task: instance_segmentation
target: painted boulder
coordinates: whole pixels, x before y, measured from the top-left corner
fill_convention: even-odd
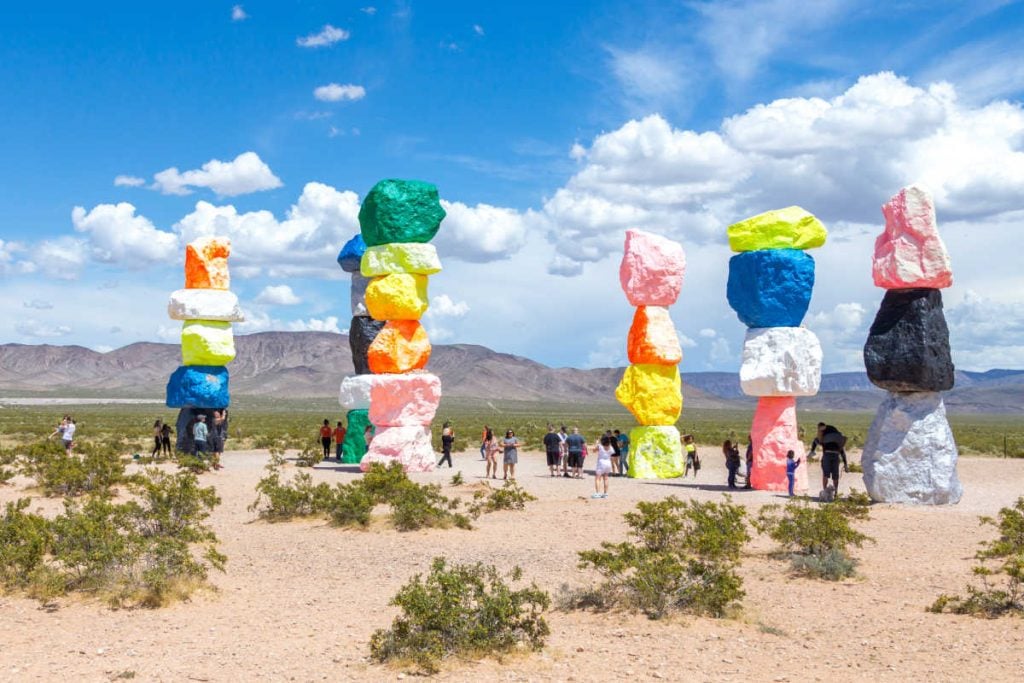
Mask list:
[[[367,375],[372,373],[369,363],[369,348],[377,336],[387,323],[385,321],[363,316],[356,316],[351,319],[348,336],[354,370],[357,375]]]
[[[185,289],[216,289],[227,290],[230,286],[230,280],[227,261],[230,254],[230,239],[223,237],[201,237],[186,246],[185,269]]]
[[[418,321],[410,320],[393,320],[387,322],[369,346],[367,356],[370,371],[375,374],[401,374],[424,368],[429,360],[432,348],[426,331]]]
[[[367,287],[366,294],[366,305],[371,316],[378,320],[419,320],[429,305],[427,290],[427,276],[423,275],[397,273],[373,278]]]
[[[681,381],[677,366],[646,364],[642,365],[630,365],[626,370],[615,392],[616,399],[631,412],[642,426],[671,425],[677,421],[682,409]]]
[[[628,360],[633,364],[677,365],[682,359],[682,352],[676,330],[667,308],[658,306],[642,306],[637,308],[627,337]]]
[[[193,407],[219,409],[227,407],[230,403],[229,388],[229,374],[224,366],[180,366],[172,373],[166,387],[166,405],[170,408],[178,408]]]
[[[368,247],[390,243],[428,243],[435,235],[446,214],[439,201],[438,189],[432,184],[414,180],[387,179],[377,183],[366,196],[359,211],[359,221],[364,242]]]
[[[368,374],[360,374],[343,378],[339,388],[339,403],[345,409],[350,411],[357,410],[367,410],[370,405],[372,387],[376,376]]]
[[[822,348],[816,335],[808,329],[799,327],[748,328],[744,342],[740,372],[741,389],[747,396],[812,396],[817,394],[820,386],[823,356]]]
[[[771,327],[799,327],[809,306],[814,282],[814,259],[803,251],[792,249],[774,249],[746,252],[738,254],[730,259],[727,292],[728,301],[742,322],[750,328]]]
[[[363,277],[358,271],[351,274],[350,300],[351,313],[353,317],[369,317],[369,312],[366,303],[366,291],[370,281],[370,278]]]
[[[373,277],[395,273],[412,273],[426,275],[438,273],[442,268],[434,245],[423,243],[390,243],[368,247],[363,255],[361,262],[361,272],[363,276]]]
[[[244,322],[244,316],[241,310],[237,296],[228,290],[214,289],[179,289],[172,293],[167,307],[169,317],[174,320],[204,320],[228,322]]]
[[[951,357],[948,328],[944,316],[940,289],[913,289],[888,290],[872,325],[864,349],[864,358],[868,377],[875,385],[888,391],[905,392],[949,391],[954,385],[954,367]]]
[[[632,306],[669,306],[675,303],[679,295],[685,275],[685,252],[679,243],[656,234],[634,229],[626,231],[623,259],[620,264],[620,284]]]
[[[742,252],[773,249],[793,249],[804,250],[822,246],[826,242],[827,231],[824,225],[814,216],[799,206],[791,206],[783,209],[769,211],[736,223],[728,227],[727,231],[730,247],[734,252]]]
[[[394,462],[400,462],[406,472],[426,472],[434,470],[436,455],[432,445],[430,428],[423,426],[398,426],[377,428],[366,453],[360,462],[360,469],[365,472],[374,463],[389,465]]]
[[[662,479],[680,477],[684,472],[685,460],[683,456],[679,432],[675,426],[640,426],[630,430],[630,448],[628,460],[628,476],[632,478],[647,479]]]
[[[913,185],[903,189],[888,201],[882,208],[886,224],[883,232],[876,240],[872,272],[875,285],[887,289],[918,288],[946,288],[952,285],[952,270],[949,255],[937,229],[934,205],[930,194],[923,188]]]
[[[360,271],[362,257],[366,249],[366,245],[361,234],[356,234],[342,247],[337,258],[338,263],[344,272],[357,273]]]
[[[365,432],[368,426],[373,434],[373,428],[368,416],[368,410],[364,409],[348,410],[346,417],[346,433],[342,443],[342,463],[353,464],[359,463],[366,453],[367,449],[365,438]]]
[[[417,426],[429,426],[435,416],[441,397],[441,383],[438,377],[429,373],[411,373],[409,374],[375,375],[371,389],[369,415],[371,422],[378,427]]]
[[[190,320],[183,323],[181,338],[182,364],[188,366],[222,366],[234,359],[236,354],[231,324],[227,322],[220,322],[200,320]]]
[[[798,433],[795,398],[789,397],[761,397],[758,402],[752,423],[751,436],[754,458],[751,480],[752,487],[759,490],[788,491],[788,481],[786,473],[787,451],[793,450],[796,458],[802,461],[795,473],[794,490],[799,491],[808,491],[807,463],[803,444]]]

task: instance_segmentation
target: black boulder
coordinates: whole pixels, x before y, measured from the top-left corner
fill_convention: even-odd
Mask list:
[[[355,374],[371,374],[368,363],[368,348],[385,325],[387,321],[379,321],[370,317],[358,316],[352,318],[349,333],[349,340]]]
[[[864,360],[869,379],[880,388],[894,392],[932,392],[950,390],[954,384],[954,368],[951,358],[948,327],[944,315],[940,290],[927,288],[888,290],[872,325],[864,349]]]

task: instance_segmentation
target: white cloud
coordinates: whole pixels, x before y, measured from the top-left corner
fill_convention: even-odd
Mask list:
[[[682,349],[691,348],[698,348],[698,342],[685,334],[681,330],[676,330],[680,345]]]
[[[965,369],[987,370],[993,368],[1024,368],[1024,300],[1001,300],[967,289],[960,301],[946,302],[945,313],[950,332],[954,362]]]
[[[34,319],[26,319],[15,324],[14,329],[19,335],[25,337],[46,339],[47,338],[57,338],[66,336],[72,333],[72,328],[66,325],[60,325],[44,322]]]
[[[485,32],[484,28],[478,24],[474,24],[473,29],[474,33],[479,36],[484,36]]]
[[[621,367],[628,364],[625,336],[602,336],[597,341],[597,347],[588,353],[586,363],[584,367],[589,369],[598,368]]]
[[[256,153],[250,151],[238,155],[234,160],[226,162],[214,159],[203,164],[201,168],[181,172],[174,166],[155,174],[153,187],[164,194],[179,195],[186,195],[192,192],[191,188],[208,188],[222,196],[234,196],[282,187],[282,183]]]
[[[532,213],[523,214],[511,209],[482,204],[471,207],[459,202],[440,200],[447,214],[434,242],[443,256],[475,262],[491,261],[512,256],[524,245]]]
[[[232,7],[231,16],[232,21],[237,22],[243,21],[249,18],[249,16],[241,5],[236,4]]]
[[[618,82],[627,95],[636,99],[649,110],[670,99],[678,97],[686,85],[681,70],[681,61],[676,55],[664,54],[650,48],[645,48],[631,51],[617,48],[609,48],[612,72]]]
[[[23,302],[23,307],[38,310],[49,310],[54,308],[53,302],[39,299],[31,299],[33,300]]]
[[[376,7],[370,6],[360,8],[360,11],[370,16],[375,15],[377,11]]]
[[[459,318],[463,317],[468,313],[470,309],[467,303],[463,301],[456,302],[447,294],[431,297],[428,315],[435,317],[452,317]]]
[[[274,286],[268,286],[263,289],[255,299],[257,303],[268,305],[287,306],[300,304],[302,300],[294,293],[290,286],[286,285],[278,285]]]
[[[158,230],[148,219],[135,213],[136,209],[131,203],[123,202],[116,204],[100,204],[88,211],[80,206],[73,207],[72,216],[73,228],[86,236],[88,252],[94,260],[105,263],[118,263],[130,269],[145,267],[152,263],[172,261],[178,256],[179,244],[174,234]],[[49,258],[41,259],[41,265],[54,259],[62,259],[68,265],[82,265],[81,253],[85,245],[70,238],[61,238],[53,242],[44,242],[44,247],[48,247]]]
[[[145,179],[136,176],[126,175],[117,175],[113,182],[114,186],[121,187],[137,187],[145,185]]]
[[[871,321],[866,307],[859,302],[843,302],[835,305],[832,309],[809,314],[805,319],[805,325],[818,337],[827,353],[831,371],[851,371],[863,369],[863,348]]]
[[[703,328],[699,330],[699,336],[703,338],[712,339],[716,338],[718,335],[716,330],[709,328]]]
[[[0,239],[0,275],[4,275],[17,270],[16,254],[24,251],[24,247],[19,243],[7,241]]]
[[[555,254],[547,266],[547,272],[550,274],[565,277],[574,277],[583,273],[583,262],[569,257],[562,254]]]
[[[329,332],[340,334],[347,332],[347,330],[343,331],[338,327],[339,318],[335,316],[329,316],[323,319],[313,318],[306,320],[294,320],[286,324],[289,331],[306,331]]]
[[[313,92],[315,99],[322,101],[335,102],[344,100],[349,101],[356,101],[365,97],[366,92],[363,86],[348,84],[343,85],[335,83],[332,83],[315,88]]]
[[[319,32],[307,35],[296,40],[297,44],[302,47],[315,48],[329,46],[338,42],[348,40],[350,33],[343,29],[337,28],[327,23]]]

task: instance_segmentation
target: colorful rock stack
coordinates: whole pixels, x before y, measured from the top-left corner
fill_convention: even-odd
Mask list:
[[[436,466],[430,427],[440,401],[441,391],[440,379],[424,370],[431,353],[429,338],[419,321],[428,307],[427,286],[429,276],[442,270],[436,251],[429,241],[435,236],[445,215],[435,185],[419,181],[389,179],[378,182],[366,196],[359,213],[361,236],[366,246],[360,259],[360,275],[367,279],[364,300],[370,319],[359,334],[360,353],[365,342],[365,366],[370,374],[357,376],[350,384],[369,399],[368,418],[377,431],[359,465],[364,471],[372,463],[401,462],[406,471],[430,471]]]
[[[193,413],[226,408],[230,403],[227,365],[236,356],[231,323],[244,320],[237,297],[229,290],[230,282],[227,260],[230,253],[230,240],[222,237],[203,237],[187,245],[185,263],[185,288],[173,292],[168,303],[168,314],[171,319],[183,321],[181,340],[182,364],[171,376],[166,386],[166,406],[179,409],[178,432],[179,448],[184,437],[181,426],[188,423]]]
[[[739,253],[730,259],[727,296],[730,305],[748,328],[744,343],[740,373],[741,388],[746,395],[759,397],[750,434],[754,456],[751,485],[758,490],[787,491],[786,452],[793,449],[797,458],[804,458],[804,448],[798,433],[795,397],[815,395],[819,390],[823,353],[817,337],[810,331],[800,326],[808,308],[814,283],[814,260],[805,250],[824,245],[828,233],[819,220],[802,208],[794,206],[761,214],[729,226],[728,235],[731,249]],[[795,490],[807,490],[807,467],[801,467],[796,470]]]
[[[957,504],[963,492],[956,471],[958,452],[947,418],[941,393],[954,387],[954,373],[947,326],[943,312],[941,289],[953,284],[950,259],[937,229],[933,202],[927,190],[914,185],[903,189],[882,207],[886,224],[883,233],[876,239],[873,267],[874,284],[887,290],[871,328],[863,353],[869,380],[890,393],[878,410],[867,437],[862,456],[865,486],[871,498],[879,502],[929,504]]]
[[[620,267],[620,283],[631,305],[637,307],[627,338],[629,365],[615,392],[617,400],[629,409],[641,426],[630,431],[630,451],[628,475],[635,478],[673,478],[684,474],[684,464],[679,432],[675,426],[682,409],[681,381],[678,366],[682,358],[681,346],[667,307],[675,303],[681,289],[685,272],[685,253],[680,243],[640,230],[627,230],[623,257]]]
[[[365,296],[369,278],[363,276],[360,271],[362,257],[367,249],[361,234],[356,234],[342,247],[337,260],[340,267],[351,275],[351,301],[352,317],[349,329],[349,341],[353,364],[356,376],[343,379],[339,393],[340,403],[346,411],[346,433],[342,446],[342,462],[351,464],[360,463],[367,450],[365,435],[366,429],[369,425],[370,373],[367,350],[386,323],[370,318],[366,303]]]

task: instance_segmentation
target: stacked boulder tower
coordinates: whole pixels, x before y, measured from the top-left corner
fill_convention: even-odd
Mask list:
[[[182,365],[171,375],[166,388],[166,406],[180,409],[177,427],[178,448],[182,448],[188,437],[184,428],[194,414],[227,408],[230,402],[227,364],[236,357],[231,323],[244,321],[237,296],[230,291],[230,279],[227,260],[230,254],[230,240],[223,237],[203,237],[186,246],[184,288],[172,292],[168,305],[169,318],[182,321],[181,343]]]
[[[366,304],[365,296],[369,278],[363,276],[360,271],[362,257],[366,249],[361,234],[357,234],[344,245],[337,258],[340,268],[351,275],[351,303],[352,317],[349,329],[349,341],[355,375],[342,380],[339,395],[340,403],[346,411],[346,432],[342,447],[342,463],[359,464],[367,450],[365,435],[367,427],[371,425],[369,418],[370,389],[372,377],[368,362],[368,348],[385,324],[370,317]]]
[[[913,185],[903,189],[882,206],[886,227],[876,240],[873,264],[873,283],[887,290],[864,347],[864,359],[869,380],[889,393],[879,408],[866,439],[862,459],[865,486],[872,499],[880,502],[926,504],[955,504],[963,494],[956,468],[958,452],[947,418],[941,393],[954,387],[954,373],[947,325],[944,317],[941,290],[952,285],[952,270],[948,252],[938,232],[933,201],[926,189]]]
[[[823,246],[828,232],[818,219],[800,207],[794,206],[761,214],[728,226],[729,247],[737,254],[730,259],[727,292],[728,302],[748,329],[745,337],[740,372],[741,389],[747,395],[758,398],[750,435],[754,459],[750,479],[753,489],[787,491],[786,454],[791,449],[797,458],[804,458],[804,448],[798,432],[795,397],[816,395],[820,386],[823,352],[816,335],[801,325],[810,303],[815,277],[815,261],[805,250]],[[795,490],[807,490],[807,467],[796,469]]]
[[[673,478],[684,474],[684,463],[679,432],[675,425],[681,413],[683,400],[678,366],[682,359],[682,352],[675,327],[667,309],[678,300],[685,273],[685,252],[680,244],[661,236],[639,230],[627,230],[625,240],[624,253],[620,268],[620,283],[629,301],[636,309],[627,339],[629,364],[614,395],[633,415],[640,425],[630,431],[630,456],[628,460],[628,476],[635,478]]]
[[[359,465],[364,471],[373,463],[400,462],[406,471],[430,471],[436,466],[430,426],[441,400],[440,378],[424,370],[431,353],[431,344],[420,320],[429,305],[427,290],[429,276],[442,270],[435,247],[428,243],[436,234],[445,215],[435,186],[421,181],[388,179],[378,182],[367,195],[359,211],[360,237],[365,246],[359,259],[359,277],[365,279],[365,289],[359,298],[368,315],[355,317],[349,334],[357,376],[342,381],[341,402],[348,407],[367,403],[367,416],[376,431]],[[358,287],[353,279],[353,300]]]

